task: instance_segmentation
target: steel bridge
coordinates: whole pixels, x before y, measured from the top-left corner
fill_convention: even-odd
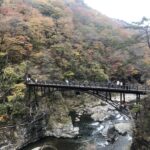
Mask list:
[[[32,80],[25,83],[28,89],[29,93],[29,97],[31,96],[31,92],[33,92],[36,96],[37,91],[39,91],[44,95],[49,93],[49,94],[56,91],[69,91],[73,90],[74,91],[78,94],[81,92],[96,96],[97,97],[116,108],[117,109],[119,109],[119,106],[126,103],[126,94],[135,94],[136,96],[136,103],[139,103],[141,98],[140,99],[141,95],[145,95],[150,92],[150,88],[146,86],[132,84],[128,84],[120,86],[121,85],[117,85],[114,83],[96,83],[90,82],[92,83],[76,82],[68,82],[70,83],[62,82],[43,81],[34,81]],[[113,100],[112,99],[112,94],[114,93],[118,93],[120,96],[120,101],[119,103]]]

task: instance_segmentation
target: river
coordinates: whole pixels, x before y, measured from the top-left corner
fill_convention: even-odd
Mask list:
[[[125,115],[117,111],[110,106],[106,106],[108,107],[107,111],[110,110],[109,114],[111,114],[102,120],[95,119],[90,115],[92,114],[84,113],[79,116],[79,113],[73,112],[71,112],[72,120],[73,124],[75,127],[79,127],[79,135],[75,138],[71,139],[67,138],[61,138],[49,137],[39,140],[39,141],[29,145],[26,147],[22,149],[25,150],[42,150],[42,146],[44,150],[129,150],[132,143],[132,138],[133,120]],[[80,117],[79,121],[76,117]],[[45,148],[48,147],[50,148]]]

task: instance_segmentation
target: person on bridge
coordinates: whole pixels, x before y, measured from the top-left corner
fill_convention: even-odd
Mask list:
[[[31,80],[31,75],[29,73],[26,78],[26,82],[30,82]]]
[[[37,81],[37,77],[35,80],[35,83],[37,83],[38,79]]]
[[[123,89],[127,88],[126,87],[126,84],[124,80],[123,82]]]
[[[66,79],[65,81],[67,85],[69,85],[69,81]]]
[[[120,86],[122,89],[123,85],[123,82],[120,82]]]
[[[118,79],[116,83],[117,87],[120,86],[120,81]]]

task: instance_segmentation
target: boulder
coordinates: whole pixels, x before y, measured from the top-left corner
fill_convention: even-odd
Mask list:
[[[114,126],[112,126],[112,127],[108,129],[107,136],[108,139],[106,140],[109,142],[114,142],[116,140],[117,134]]]
[[[97,106],[90,109],[90,110],[92,114],[91,117],[96,121],[104,121],[104,120],[109,118],[112,114],[112,112],[107,110],[110,108],[107,106]]]
[[[114,125],[116,130],[122,135],[124,135],[128,132],[131,132],[132,131],[132,127],[131,123],[118,123]]]
[[[66,125],[58,123],[57,126],[50,131],[48,129],[46,132],[46,136],[54,136],[60,138],[58,137],[63,137],[72,138],[79,134],[79,128],[77,127],[73,127],[72,123],[66,124]]]

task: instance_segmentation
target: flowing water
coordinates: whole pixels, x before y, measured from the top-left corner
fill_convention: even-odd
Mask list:
[[[131,120],[125,116],[118,113],[116,114],[112,114],[112,116],[108,119],[107,119],[102,122],[97,122],[92,119],[91,119],[90,115],[82,115],[79,122],[75,122],[76,113],[72,113],[73,125],[80,128],[80,132],[79,136],[73,139],[59,138],[50,137],[48,138],[43,139],[33,144],[31,144],[25,148],[23,149],[26,150],[30,150],[35,149],[33,150],[38,150],[38,148],[43,146],[45,145],[49,145],[52,147],[47,150],[128,150],[131,148],[129,148],[132,142],[132,131],[126,133],[122,135],[120,134],[113,128],[114,124],[119,123],[129,123]],[[109,131],[109,137],[108,134],[108,129]]]

